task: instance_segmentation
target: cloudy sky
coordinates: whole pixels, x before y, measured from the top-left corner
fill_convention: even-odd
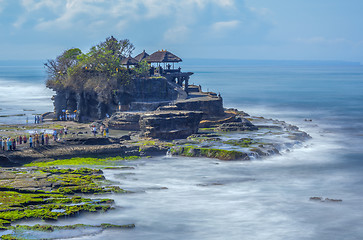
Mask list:
[[[0,60],[15,59],[52,59],[66,49],[77,46],[85,52],[92,46],[112,35],[119,39],[129,38],[136,46],[135,55],[145,49],[150,53],[159,49],[168,49],[183,58],[260,59],[295,60],[328,60],[363,61],[363,33],[361,24],[363,23],[363,0],[188,0],[0,0]]]

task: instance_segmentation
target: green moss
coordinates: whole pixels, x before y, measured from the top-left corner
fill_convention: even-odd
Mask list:
[[[82,212],[91,212],[106,211],[110,209],[111,205],[114,201],[111,199],[97,199],[93,200],[88,198],[84,198],[80,196],[69,196],[69,194],[84,193],[100,194],[105,193],[124,193],[126,191],[117,186],[100,186],[101,181],[103,181],[104,177],[101,170],[89,169],[90,168],[70,169],[42,168],[35,170],[33,169],[25,173],[30,177],[35,176],[42,176],[42,180],[53,182],[53,188],[52,192],[41,191],[37,190],[26,190],[20,189],[10,186],[4,186],[0,188],[0,229],[7,229],[7,226],[12,222],[24,219],[36,219],[57,220],[59,217],[73,215]]]
[[[256,142],[252,139],[248,138],[243,138],[241,139],[235,140],[231,140],[223,141],[224,144],[232,145],[233,146],[237,146],[241,147],[246,148],[250,147],[250,145],[258,143]]]
[[[183,146],[185,147],[173,148],[170,152],[174,155],[178,155],[192,157],[201,157],[216,158],[222,160],[234,160],[238,159],[249,160],[249,158],[247,154],[242,152],[221,149],[205,148],[201,148],[193,146]]]
[[[58,160],[43,162],[35,162],[28,164],[27,164],[23,166],[30,167],[35,167],[33,166],[40,167],[63,166],[76,166],[83,165],[81,166],[88,165],[98,165],[102,166],[113,165],[114,161],[133,160],[140,158],[141,157],[135,156],[129,156],[125,157],[117,156],[119,157],[98,158],[82,158],[78,157],[69,159]]]
[[[146,141],[140,141],[140,143],[144,146],[155,146],[156,144],[157,143],[153,140],[150,140]]]
[[[209,128],[199,128],[199,131],[208,132],[214,132],[215,130],[215,128],[211,127]]]
[[[27,240],[24,238],[17,237],[11,234],[5,234],[7,235],[3,235],[2,234],[1,239],[6,240]]]
[[[7,229],[16,230],[22,230],[35,231],[48,232],[52,232],[55,230],[71,230],[81,228],[87,228],[96,227],[104,229],[117,228],[119,229],[124,228],[134,228],[135,226],[134,224],[120,225],[111,224],[107,223],[103,223],[99,225],[74,224],[74,225],[57,226],[51,225],[48,224],[44,225],[37,224],[33,226],[23,225],[18,225],[10,227]]]
[[[0,212],[0,219],[11,222],[23,219],[34,219],[57,220],[58,217],[65,216],[73,215],[73,214],[85,211],[91,212],[102,211],[107,211],[112,207],[109,205],[101,205],[104,203],[110,201],[108,200],[103,201],[101,200],[97,202],[83,202],[77,205],[59,204],[50,204],[36,205],[24,208],[16,209],[9,209],[6,211]]]

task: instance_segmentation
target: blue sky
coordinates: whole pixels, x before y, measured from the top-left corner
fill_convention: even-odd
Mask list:
[[[161,49],[168,49],[183,58],[259,59],[276,60],[338,60],[363,62],[363,33],[361,25],[363,21],[363,1],[359,0],[186,0],[179,1],[175,0],[0,0],[0,60],[15,59],[47,59],[54,58],[64,50],[73,47],[79,47],[85,52],[92,46],[112,35],[119,39],[129,38],[136,48],[135,55],[145,49],[148,53]]]

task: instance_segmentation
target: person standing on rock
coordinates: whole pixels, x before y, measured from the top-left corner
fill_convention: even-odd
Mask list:
[[[49,136],[47,133],[45,136],[45,144],[48,145],[49,143]]]
[[[25,145],[27,142],[27,138],[25,134],[23,137],[23,141]]]
[[[107,126],[105,130],[106,136],[107,139],[109,136],[109,130]]]
[[[16,140],[17,139],[13,138],[12,143],[12,150],[16,150]]]
[[[22,136],[19,136],[19,143],[21,146],[22,142]]]
[[[30,135],[29,140],[29,145],[31,149],[33,146],[32,147],[33,141],[32,135]]]
[[[57,139],[57,133],[56,129],[53,129],[53,140],[56,141]]]
[[[12,150],[12,144],[10,136],[7,140],[7,149],[8,151]]]
[[[34,147],[39,147],[39,136],[36,132],[34,139],[33,144],[34,142]]]
[[[44,135],[42,132],[41,137],[41,145],[44,145],[45,140]]]
[[[64,129],[64,134],[65,136],[63,137],[66,137],[68,133],[68,130],[66,126],[65,125],[63,131]]]
[[[93,125],[92,131],[94,135],[95,136],[96,136],[97,130],[98,129],[94,126]]]

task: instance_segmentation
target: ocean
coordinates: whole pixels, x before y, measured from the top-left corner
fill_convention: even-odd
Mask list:
[[[213,91],[222,94],[225,107],[237,108],[255,116],[282,120],[295,125],[312,136],[312,139],[286,153],[247,162],[235,161],[228,162],[205,158],[161,157],[131,161],[126,164],[136,168],[128,171],[103,170],[106,177],[122,188],[137,192],[133,194],[105,196],[115,198],[115,210],[102,214],[95,214],[61,220],[55,223],[61,225],[78,223],[95,224],[107,222],[115,224],[135,223],[137,228],[130,230],[108,230],[83,237],[81,232],[69,234],[74,239],[189,239],[227,239],[231,240],[250,239],[363,239],[363,231],[363,65],[341,62],[257,61],[191,60],[181,64],[182,70],[194,72],[189,82],[202,85],[203,91]],[[1,117],[0,123],[21,123],[35,114],[54,110],[50,98],[54,93],[44,87],[45,75],[43,67],[33,63],[21,66],[16,63],[0,66],[0,115],[26,114],[25,116]],[[312,201],[309,197],[318,197],[343,200],[342,202]]]

